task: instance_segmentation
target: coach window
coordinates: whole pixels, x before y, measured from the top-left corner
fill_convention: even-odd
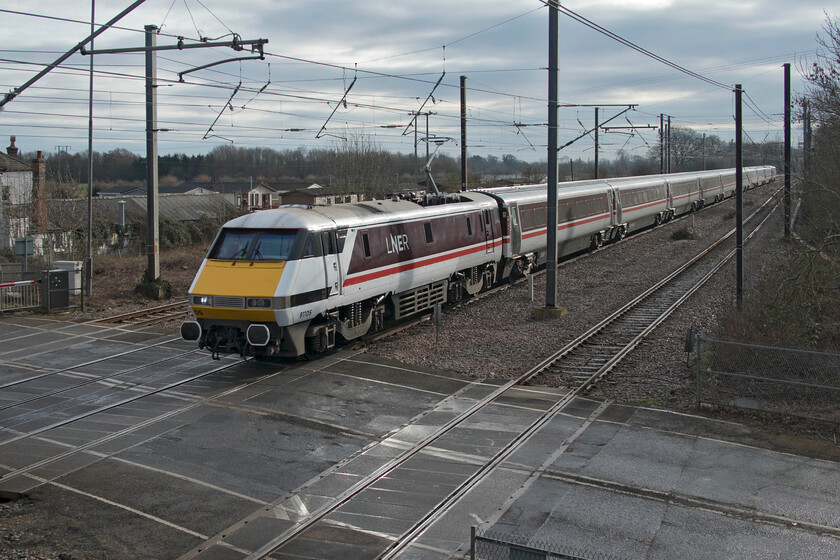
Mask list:
[[[434,242],[434,240],[432,232],[431,223],[429,222],[425,222],[424,224],[425,236],[427,245],[428,244],[430,244]]]
[[[347,235],[347,229],[341,229],[336,232],[337,246],[337,253],[343,253]]]
[[[568,202],[558,202],[558,222],[563,222],[571,220],[573,217],[571,209],[572,205]]]
[[[302,258],[309,258],[323,255],[321,244],[321,238],[319,234],[315,233],[310,233],[305,241]]]
[[[520,209],[520,214],[522,225],[522,230],[530,230],[534,228],[534,213],[533,209]]]
[[[547,208],[538,207],[534,209],[535,215],[535,220],[537,228],[545,227],[547,223]]]
[[[325,255],[330,254],[336,254],[335,241],[335,233],[332,231],[321,232],[321,237],[322,247]]]
[[[303,253],[301,254],[301,258],[307,259],[315,256],[315,241],[318,240],[320,246],[320,240],[316,237],[314,237],[311,233],[306,236],[306,240],[303,244]]]
[[[363,246],[364,254],[365,258],[369,258],[371,255],[370,245],[369,241],[369,237],[367,232],[361,232]]]
[[[471,237],[473,234],[472,228],[471,219],[468,215],[466,218],[467,228],[467,235]]]

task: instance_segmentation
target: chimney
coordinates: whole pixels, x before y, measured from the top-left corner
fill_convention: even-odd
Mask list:
[[[46,188],[46,164],[41,150],[39,150],[35,159],[32,160],[32,217],[36,231],[41,232],[46,232],[48,228],[47,215],[47,206],[46,201],[47,197]]]
[[[8,146],[6,150],[8,155],[12,157],[17,157],[19,150],[15,145],[16,137],[11,135],[10,139],[11,143],[9,147]]]

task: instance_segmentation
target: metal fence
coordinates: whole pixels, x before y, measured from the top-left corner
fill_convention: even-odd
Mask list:
[[[0,283],[0,312],[34,308],[41,307],[41,297],[42,287],[40,283],[33,280],[27,280],[25,281]]]
[[[703,403],[769,412],[836,423],[840,421],[840,354],[800,350],[697,338],[696,404],[699,408]]]
[[[603,553],[582,551],[569,546],[557,543],[542,542],[515,535],[496,533],[485,531],[472,527],[471,538],[470,560],[624,560],[618,557]]]

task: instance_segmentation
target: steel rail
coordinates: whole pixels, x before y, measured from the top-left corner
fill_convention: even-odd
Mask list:
[[[50,391],[46,393],[40,393],[27,399],[14,402],[10,404],[0,405],[0,411],[61,393],[67,391],[108,380],[112,380],[118,376],[130,373],[162,363],[193,354],[198,354],[201,350],[195,349],[183,353],[176,356],[165,357],[160,359],[114,373],[103,376],[91,378],[79,383]],[[135,380],[131,382],[116,382],[122,385],[130,385],[126,388],[136,387]]]
[[[165,312],[182,307],[186,306],[185,312],[189,312],[188,301],[184,301],[167,304],[150,308],[143,309],[88,321],[88,323],[119,323],[123,321],[140,317],[146,317],[156,313]],[[129,323],[139,325],[166,319],[180,315],[180,313],[159,317],[155,317],[147,320]]]
[[[144,346],[109,356],[103,357],[76,365],[58,370],[54,370],[46,372],[33,376],[10,382],[4,384],[0,384],[0,390],[13,386],[50,376],[68,372],[91,365],[100,363],[105,361],[139,352],[174,342],[181,341],[180,337],[162,341],[148,346]]]
[[[200,399],[178,408],[148,419],[97,439],[76,446],[66,451],[12,471],[0,476],[0,483],[2,483],[75,454],[114,440],[138,430],[183,413],[261,382],[283,372],[278,371],[241,384],[213,396]],[[75,421],[136,400],[156,394],[239,365],[241,361],[232,363],[217,367],[212,370],[135,397],[68,420],[60,425],[68,424]],[[58,427],[54,425],[40,429],[39,433]],[[18,440],[38,434],[33,434],[22,435]],[[109,457],[119,452],[115,451],[104,456]]]
[[[44,426],[26,433],[21,433],[9,439],[0,441],[0,447],[4,446],[17,441],[28,438],[91,416],[96,414],[122,406],[146,397],[160,393],[199,379],[216,372],[221,371],[242,363],[238,361],[223,366],[176,381],[169,383],[157,388],[152,388],[142,393],[105,405],[96,408],[69,418],[66,418],[46,426]],[[6,475],[0,476],[0,480],[4,480]]]

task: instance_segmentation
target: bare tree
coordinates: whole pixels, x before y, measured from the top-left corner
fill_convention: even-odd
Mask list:
[[[805,93],[800,100],[803,106],[810,107],[814,129],[812,141],[812,152],[809,156],[810,163],[803,182],[803,216],[806,228],[804,232],[812,245],[819,249],[821,253],[837,257],[840,252],[840,185],[840,20],[827,15],[822,33],[817,40],[820,47],[814,61],[805,73],[806,83]]]
[[[372,135],[361,133],[350,133],[344,139],[336,140],[333,144],[330,157],[327,162],[332,188],[342,192],[363,194],[368,197],[381,198],[393,190],[396,173],[392,155],[381,149]]]

